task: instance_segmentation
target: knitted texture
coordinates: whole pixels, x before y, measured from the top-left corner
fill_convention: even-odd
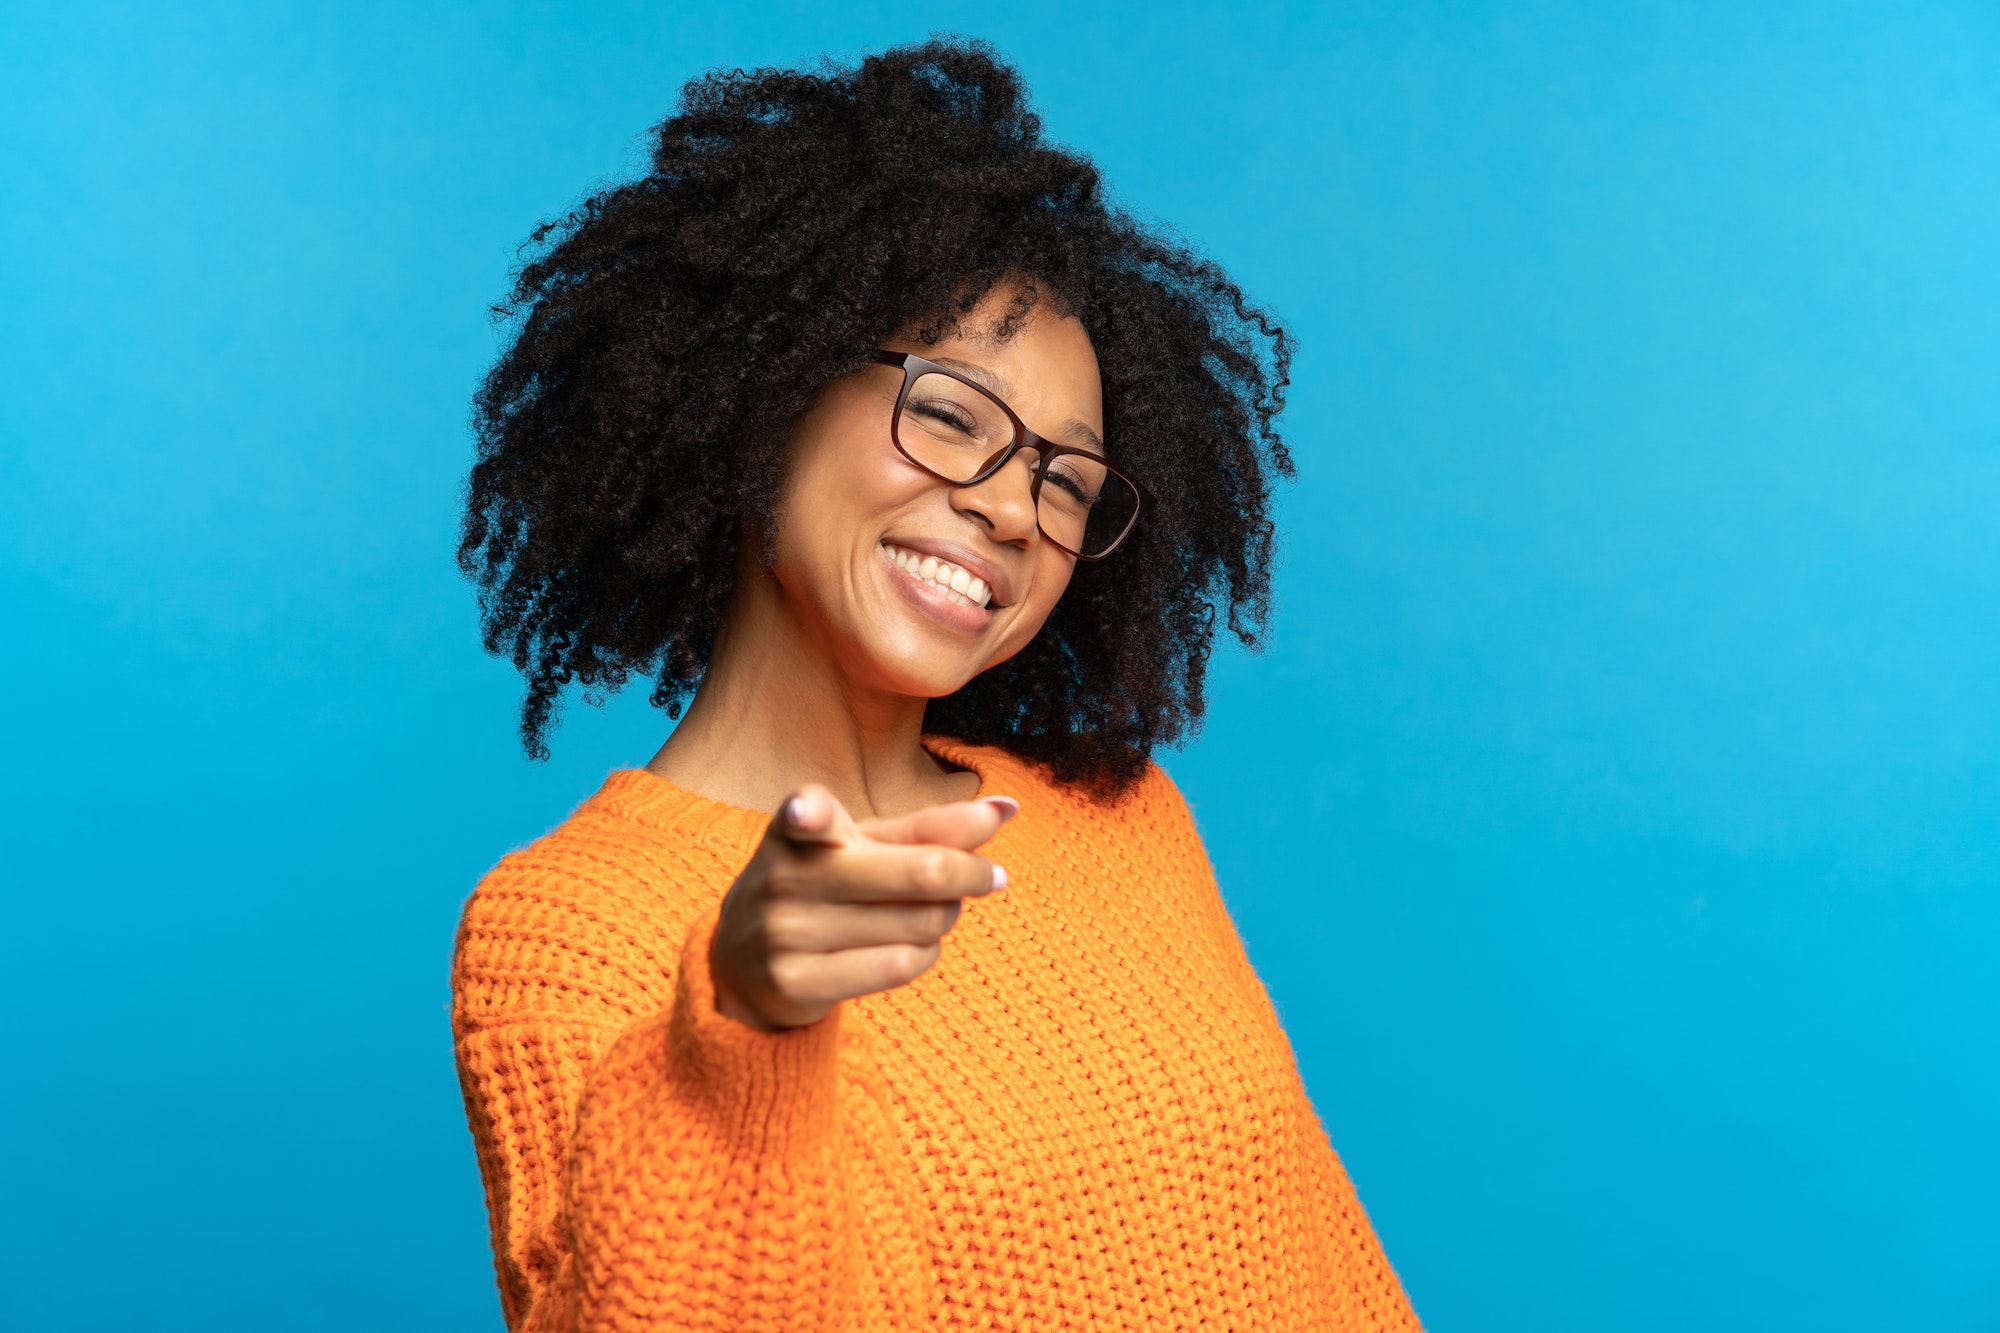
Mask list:
[[[967,904],[934,969],[906,987],[844,1003],[819,1024],[765,1035],[717,1014],[706,957],[720,899],[761,838],[768,816],[690,795],[641,770],[617,772],[557,830],[499,863],[467,903],[455,956],[453,1022],[459,1070],[487,1194],[504,1312],[510,1329],[807,1331],[954,1329],[1416,1330],[1417,1323],[1306,1097],[1284,1034],[1237,938],[1183,799],[1158,768],[1117,804],[1095,804],[1006,752],[929,739],[928,747],[1023,807],[983,850],[1010,872],[1006,893]]]

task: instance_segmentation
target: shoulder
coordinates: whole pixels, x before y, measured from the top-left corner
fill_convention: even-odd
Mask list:
[[[933,748],[981,774],[981,794],[1010,795],[1022,803],[1020,815],[1002,827],[985,850],[1007,869],[1024,893],[1019,901],[1064,914],[1069,927],[1093,932],[1125,929],[1131,922],[1106,905],[1144,901],[1153,922],[1176,921],[1202,938],[1221,939],[1229,928],[1212,866],[1185,799],[1167,772],[1151,763],[1136,782],[1109,798],[1055,778],[1045,767],[993,747]]]
[[[652,893],[668,895],[702,886],[717,866],[740,864],[754,849],[768,817],[682,792],[642,769],[616,771],[556,828],[504,857],[484,878],[473,898],[541,889],[571,899],[624,892],[634,882],[643,882]]]
[[[981,778],[981,794],[1005,794],[1022,802],[1024,811],[1054,823],[1114,836],[1125,834],[1149,842],[1166,839],[1199,843],[1192,815],[1180,790],[1163,768],[1150,761],[1138,781],[1115,795],[1105,796],[1056,778],[1045,766],[995,746],[969,745],[943,738],[927,738],[926,744],[941,757],[975,771]]]
[[[670,973],[689,927],[718,901],[760,837],[762,816],[687,796],[639,769],[615,773],[556,828],[504,857],[481,880],[462,910],[452,980],[459,1009],[511,1009],[524,1002],[537,1011],[654,991]]]

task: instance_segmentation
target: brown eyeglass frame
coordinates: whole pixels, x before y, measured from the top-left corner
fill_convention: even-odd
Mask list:
[[[1083,561],[1105,560],[1120,549],[1155,502],[1150,492],[1135,478],[1091,450],[1050,442],[1026,426],[1012,408],[985,386],[952,369],[915,354],[877,349],[870,354],[873,362],[901,368],[905,377],[897,396],[891,422],[891,439],[899,454],[922,471],[956,488],[977,485],[999,472],[1023,447],[1036,449],[1038,460],[1031,485],[1031,497],[1037,508],[1037,526],[1042,536],[1057,548]],[[900,442],[900,423],[907,398],[918,378],[925,374],[940,374],[963,384],[991,400],[1006,416],[1015,430],[1013,442],[986,461],[972,477],[963,481],[942,475],[913,456]],[[1132,486],[1137,499],[1134,511],[1123,531],[1100,553],[1088,556],[1055,539],[1040,525],[1039,495],[1051,461],[1063,455],[1076,455],[1089,459]]]

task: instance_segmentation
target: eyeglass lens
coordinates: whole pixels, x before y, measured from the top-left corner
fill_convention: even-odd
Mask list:
[[[974,387],[952,377],[931,372],[920,375],[911,386],[898,422],[898,444],[919,464],[951,481],[968,482],[1015,439],[1013,422],[997,401]],[[1051,461],[1036,502],[1040,529],[1057,543],[1085,557],[1103,554],[1127,531],[1139,506],[1139,496],[1128,480],[1087,455],[1060,454]]]

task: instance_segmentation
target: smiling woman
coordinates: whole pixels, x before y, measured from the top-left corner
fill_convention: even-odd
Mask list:
[[[514,1329],[1411,1328],[1416,1324],[1305,1095],[1283,1034],[1230,924],[1184,802],[1149,755],[1196,723],[1217,610],[1248,641],[1262,622],[1271,539],[1267,475],[1290,470],[1276,431],[1288,344],[1221,272],[1110,210],[1088,162],[1044,144],[1015,74],[976,45],[938,42],[824,73],[739,72],[698,81],[659,133],[653,171],[547,229],[513,296],[519,331],[485,384],[461,560],[480,585],[488,640],[528,675],[523,738],[538,750],[566,684],[614,686],[643,671],[678,724],[645,767],[617,773],[559,829],[495,867],[466,906],[452,978],[458,1063],[487,1190],[504,1311]]]
[[[859,701],[850,685],[865,679],[917,729],[929,700],[948,696],[989,667],[1015,658],[1042,628],[1069,585],[1091,509],[1119,514],[1114,540],[1097,540],[1100,558],[1116,549],[1134,505],[1119,502],[1101,453],[1050,445],[984,385],[1008,388],[1024,415],[1094,441],[1102,438],[1102,391],[1091,339],[1076,316],[1031,306],[1002,337],[999,328],[1027,295],[1012,281],[997,287],[927,348],[928,357],[884,351],[877,367],[829,383],[792,429],[775,530],[767,541],[741,543],[732,604],[704,688],[653,766],[663,777],[694,776],[724,765],[720,754],[693,756],[706,737],[733,748],[759,712],[755,699],[724,692],[723,681],[748,676],[731,661],[799,659],[797,689],[818,678],[839,696],[828,707],[850,709]],[[771,806],[798,774],[788,763],[756,788],[726,793],[743,804]],[[830,652],[839,662],[831,675],[804,663]],[[725,721],[716,722],[724,698],[736,701]]]

